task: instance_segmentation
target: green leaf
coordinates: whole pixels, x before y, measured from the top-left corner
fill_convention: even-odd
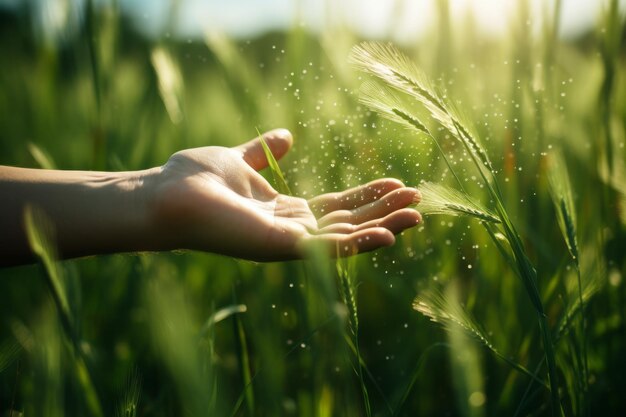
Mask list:
[[[291,191],[278,164],[278,163],[267,144],[262,135],[257,128],[257,132],[266,157],[267,158],[269,167],[272,173],[273,178],[274,182],[273,186],[282,194],[288,195],[292,195]]]

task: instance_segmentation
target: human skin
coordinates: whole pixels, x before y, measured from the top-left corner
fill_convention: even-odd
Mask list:
[[[260,142],[258,138],[237,147],[203,147],[177,152],[161,167],[129,172],[103,172],[30,169],[0,166],[0,264],[6,266],[33,262],[35,258],[28,244],[24,226],[24,209],[30,205],[44,212],[54,226],[59,257],[66,258],[121,252],[161,251],[184,249],[207,251],[257,261],[290,260],[304,257],[309,246],[320,245],[330,254],[340,256],[369,251],[395,243],[394,235],[421,222],[421,216],[410,204],[419,202],[420,193],[394,179],[381,179],[342,192],[326,194],[307,200],[278,193],[258,172],[269,165]],[[282,128],[262,135],[276,159],[281,158],[291,147],[293,140],[291,134]]]

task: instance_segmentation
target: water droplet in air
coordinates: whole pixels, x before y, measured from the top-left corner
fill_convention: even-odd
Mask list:
[[[486,399],[484,393],[479,391],[475,391],[469,396],[468,400],[469,404],[473,407],[480,407],[484,405]]]

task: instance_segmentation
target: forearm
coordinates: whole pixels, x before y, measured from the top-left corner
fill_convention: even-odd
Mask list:
[[[28,244],[24,224],[24,210],[28,204],[45,212],[54,225],[59,256],[65,258],[107,253],[161,249],[161,240],[157,234],[151,209],[151,180],[157,174],[156,170],[125,172],[62,171],[0,167],[0,195],[3,201],[0,205],[0,265],[12,265],[33,262],[33,255]]]

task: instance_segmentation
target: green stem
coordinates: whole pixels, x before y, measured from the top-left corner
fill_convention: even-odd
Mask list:
[[[459,178],[454,170],[439,143],[432,135],[433,134],[428,133],[428,136],[432,139],[441,155],[443,158],[450,171],[459,185],[460,189],[465,193],[466,193],[465,189]]]
[[[518,417],[518,416],[522,410],[522,408],[525,403],[526,399],[528,396],[532,387],[534,380],[531,380],[528,385],[525,391],[520,400],[520,402],[513,417]],[[538,374],[543,362],[543,360],[542,359],[536,366],[534,374]]]
[[[234,315],[233,327],[237,350],[243,385],[245,387],[244,391],[246,404],[250,414],[255,413],[255,407],[254,392],[252,388],[252,379],[249,354],[245,332],[242,322],[238,315]],[[233,285],[233,304],[237,305],[237,299],[235,289]]]
[[[365,362],[362,357],[358,358],[358,359],[361,366],[370,383],[375,389],[380,397],[383,401],[389,415],[393,415],[394,413],[389,401],[382,390],[376,379],[368,368]],[[355,356],[357,356],[356,348],[352,340],[349,335],[345,332],[344,337],[347,344]]]
[[[552,416],[555,417],[563,416],[563,412],[561,407],[558,388],[557,372],[555,355],[553,347],[551,335],[546,316],[539,313],[539,323],[542,335],[546,360],[548,367],[548,374],[550,386]]]
[[[586,318],[584,310],[584,306],[581,273],[578,258],[575,258],[575,266],[577,275],[579,300],[581,316],[581,343],[582,357],[583,383],[582,381],[583,394],[582,398],[585,399],[588,389],[588,380],[589,382],[588,369],[587,344],[587,327]],[[587,406],[582,406],[585,411]]]
[[[559,398],[555,355],[546,316],[536,283],[536,271],[527,256],[522,242],[503,205],[501,195],[494,173],[490,171],[493,182],[489,181],[484,171],[485,167],[478,159],[465,139],[462,142],[477,168],[484,182],[496,204],[497,211],[512,249],[518,271],[530,299],[537,311],[543,338],[545,355],[548,366],[548,373],[550,385],[552,416],[556,417],[562,415],[562,411]],[[459,125],[454,123],[459,135],[463,134]]]
[[[535,374],[522,365],[508,358],[496,350],[491,351],[499,358],[505,362],[510,366],[519,372],[527,376],[537,383],[546,388],[550,388],[546,382],[540,378]]]
[[[361,364],[361,356],[359,347],[358,336],[358,331],[355,331],[354,339],[357,359],[358,365],[358,374],[361,387],[366,415],[367,417],[371,417],[371,408],[369,399],[369,395],[364,381],[363,374],[363,368]]]
[[[419,374],[422,367],[427,357],[434,348],[443,347],[450,348],[450,345],[447,343],[438,342],[430,346],[423,352],[418,361],[412,374],[412,377],[404,392],[402,396],[396,405],[395,410],[391,413],[392,417],[398,416],[402,408],[409,396],[412,390],[418,379]]]

